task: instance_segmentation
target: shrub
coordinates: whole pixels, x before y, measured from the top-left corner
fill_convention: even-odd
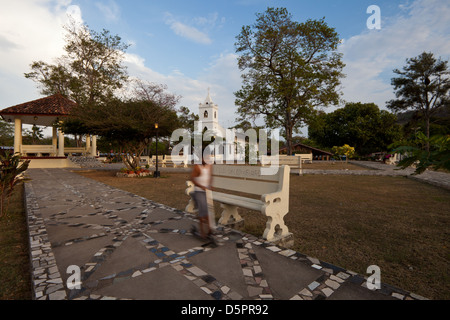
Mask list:
[[[9,201],[15,186],[19,184],[23,179],[23,174],[28,168],[30,160],[22,160],[20,155],[8,152],[4,155],[0,155],[0,218],[7,214],[6,213],[9,205]]]

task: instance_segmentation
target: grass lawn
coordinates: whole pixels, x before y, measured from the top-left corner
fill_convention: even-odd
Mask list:
[[[448,238],[449,234],[450,192],[446,190],[401,177],[334,175],[307,175],[301,176],[291,175],[290,194],[290,211],[286,218],[286,223],[295,238],[294,250],[364,275],[369,265],[378,265],[381,269],[381,281],[432,299],[450,299],[449,259]],[[147,178],[116,178],[114,172],[102,171],[85,171],[82,175],[178,209],[184,210],[189,198],[185,194],[185,182],[190,176],[186,173],[163,173],[161,179]],[[260,214],[246,210],[239,210],[246,221],[242,230],[260,237],[265,227],[266,219]],[[216,215],[221,211],[216,203]]]
[[[26,214],[24,206],[24,190],[23,185],[19,185],[12,196],[9,208],[8,216],[0,219],[0,300],[26,300],[31,299],[31,287],[27,224],[26,219]]]

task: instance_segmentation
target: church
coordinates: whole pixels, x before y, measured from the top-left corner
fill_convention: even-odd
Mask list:
[[[210,94],[210,90],[208,88],[208,94],[204,102],[199,104],[199,120],[196,126],[196,134],[203,134],[204,140],[209,141],[210,137],[213,136],[216,143],[214,152],[215,162],[217,163],[221,161],[233,160],[244,161],[245,159],[246,134],[233,128],[231,129],[226,129],[221,126],[219,122],[219,106],[213,102]],[[256,149],[257,148],[256,135],[254,143]]]

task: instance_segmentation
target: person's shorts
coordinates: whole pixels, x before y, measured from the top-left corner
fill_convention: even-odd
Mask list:
[[[194,191],[191,195],[194,200],[196,207],[198,210],[198,216],[201,217],[206,217],[208,214],[208,209],[206,197],[206,192],[202,191]]]

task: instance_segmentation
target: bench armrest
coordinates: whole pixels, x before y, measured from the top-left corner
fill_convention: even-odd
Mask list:
[[[195,186],[193,182],[191,181],[186,181],[186,185],[187,187],[185,191],[185,194],[189,196],[190,196],[190,193],[194,192],[194,186]]]
[[[270,204],[277,203],[283,201],[286,196],[282,193],[284,192],[277,192],[273,193],[267,194],[261,196],[261,201],[267,205],[272,205]]]

